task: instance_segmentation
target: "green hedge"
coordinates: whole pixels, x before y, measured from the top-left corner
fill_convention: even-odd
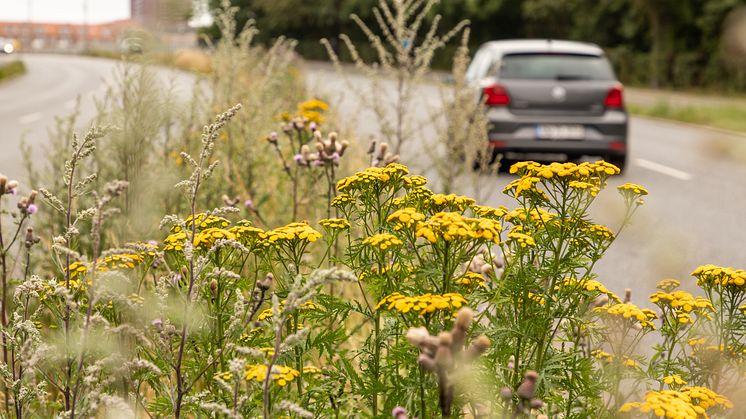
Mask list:
[[[23,62],[19,60],[15,60],[4,65],[0,65],[0,80],[4,80],[16,76],[20,75],[26,72],[26,68]]]

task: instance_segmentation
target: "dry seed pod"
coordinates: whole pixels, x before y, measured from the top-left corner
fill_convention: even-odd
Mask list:
[[[524,375],[524,380],[518,388],[517,393],[520,398],[526,400],[530,400],[535,396],[536,382],[538,378],[538,373],[532,370],[528,370]]]

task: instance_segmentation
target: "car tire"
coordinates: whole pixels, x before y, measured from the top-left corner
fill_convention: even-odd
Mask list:
[[[606,160],[608,162],[615,165],[616,166],[620,169],[620,173],[624,173],[627,160],[627,156],[628,155],[625,154],[621,155],[616,155],[608,156]]]

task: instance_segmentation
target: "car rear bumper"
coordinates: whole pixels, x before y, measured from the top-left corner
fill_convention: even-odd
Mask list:
[[[490,126],[488,133],[490,144],[496,151],[526,153],[559,153],[576,156],[583,155],[625,155],[627,146],[628,117],[625,111],[609,110],[598,116],[531,115],[516,115],[506,108],[490,108],[487,113]],[[583,138],[571,139],[545,139],[537,138],[537,129],[538,125],[583,125],[585,134]]]

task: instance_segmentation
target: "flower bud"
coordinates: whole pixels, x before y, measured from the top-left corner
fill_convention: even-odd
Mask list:
[[[261,290],[267,291],[271,288],[274,277],[272,273],[267,273],[267,274],[264,279],[260,281],[257,283],[257,287]]]
[[[459,328],[463,330],[467,330],[472,322],[474,313],[471,309],[467,307],[463,307],[458,311],[456,320],[455,324],[457,328]]]
[[[434,359],[424,354],[420,354],[418,358],[418,364],[425,369],[429,371],[435,371],[436,369],[436,363]]]
[[[371,140],[369,147],[366,153],[369,154],[373,154],[375,151],[376,146],[376,142],[375,140]]]
[[[392,413],[392,417],[395,419],[408,419],[407,413],[405,409],[400,406],[398,406],[393,409]]]
[[[430,336],[426,328],[422,326],[423,327],[411,328],[407,331],[406,336],[407,341],[414,346],[420,347],[425,340]]]
[[[508,387],[503,387],[500,391],[500,396],[503,400],[507,400],[506,401],[511,399],[513,394],[512,390]]]
[[[214,297],[218,295],[217,294],[218,283],[216,279],[212,279],[212,280],[209,285],[211,292]]]
[[[626,288],[625,291],[624,303],[629,303],[631,300],[631,292],[632,292],[631,288]]]
[[[278,136],[277,132],[272,131],[274,132],[269,133],[271,134],[267,137],[267,141],[271,144],[276,145],[278,142]]]
[[[33,204],[35,203],[35,199],[38,193],[36,190],[32,190],[29,195],[28,200],[29,204]],[[17,186],[17,181],[16,184]]]
[[[518,388],[517,393],[519,397],[525,400],[530,400],[535,396],[536,382],[538,378],[538,374],[534,371],[530,370],[524,374],[524,380]]]
[[[544,404],[542,400],[535,398],[533,400],[532,398],[529,404],[530,408],[534,409],[538,409],[542,408]]]

